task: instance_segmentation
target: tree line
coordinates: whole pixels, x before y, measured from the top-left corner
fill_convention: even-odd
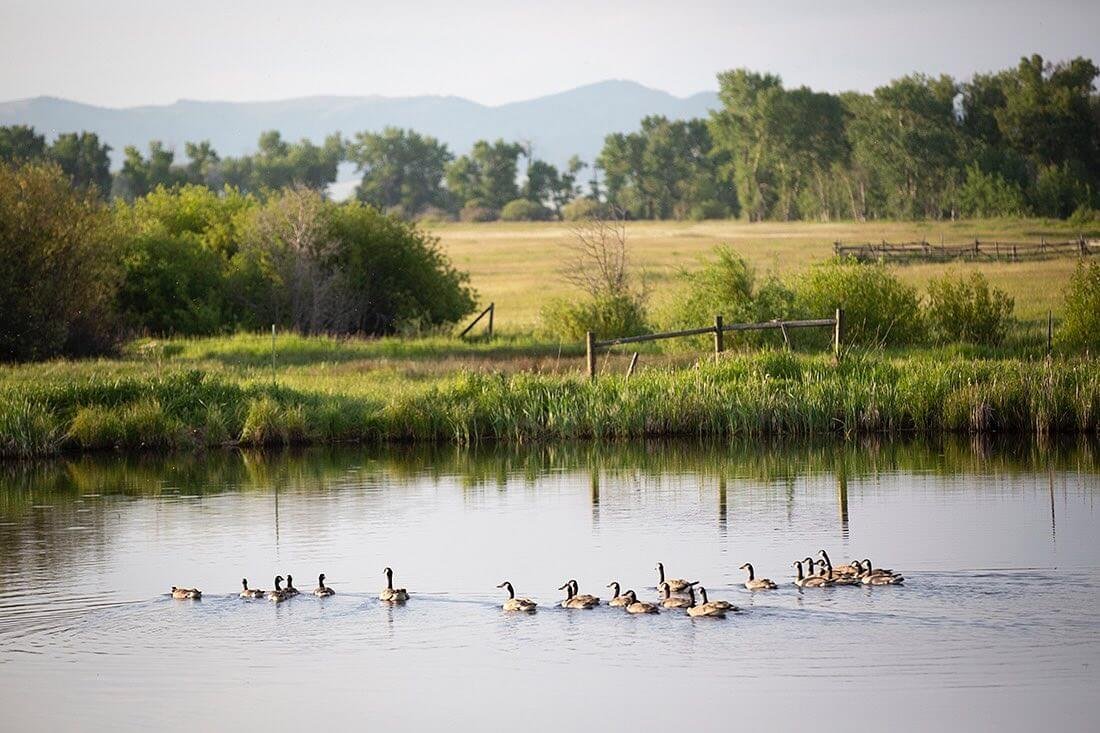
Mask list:
[[[276,131],[263,132],[253,155],[222,158],[208,141],[184,144],[185,161],[157,140],[145,152],[128,145],[121,169],[111,175],[107,148],[94,133],[65,133],[49,144],[28,126],[0,128],[0,161],[52,160],[74,183],[106,196],[134,200],[160,187],[193,184],[260,195],[294,185],[322,190],[335,180],[340,162],[354,163],[361,178],[355,198],[405,218],[460,218],[465,220],[581,218],[607,206],[639,219],[693,219],[739,217],[749,220],[926,219],[1009,216],[1067,217],[1100,208],[1100,100],[1094,83],[1100,71],[1089,58],[1052,63],[1035,54],[1011,68],[965,80],[916,74],[897,79],[867,94],[818,92],[805,87],[787,88],[779,76],[740,69],[718,74],[720,107],[706,119],[675,121],[657,115],[644,118],[636,132],[608,134],[598,157],[589,164],[574,156],[562,169],[534,155],[529,145],[501,140],[478,140],[467,154],[456,156],[445,143],[416,131],[393,128],[356,134],[348,140],[335,133],[317,145],[308,140],[288,142]]]

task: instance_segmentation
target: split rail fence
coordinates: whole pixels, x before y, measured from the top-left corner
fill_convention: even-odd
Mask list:
[[[955,244],[933,244],[926,241],[893,243],[884,241],[880,243],[846,244],[834,242],[834,251],[837,257],[851,257],[861,261],[886,261],[890,262],[963,260],[968,261],[1005,261],[1012,262],[1076,256],[1082,257],[1100,254],[1100,242],[1080,237],[1074,240],[1050,242],[1043,239],[1039,242],[1011,242],[975,240],[969,243]]]

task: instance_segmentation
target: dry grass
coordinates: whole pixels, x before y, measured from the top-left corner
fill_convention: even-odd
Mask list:
[[[676,296],[676,275],[681,268],[694,268],[717,244],[730,244],[761,271],[789,275],[832,255],[832,242],[902,241],[926,238],[930,241],[965,242],[974,238],[1038,242],[1040,237],[1067,238],[1077,234],[1064,222],[1025,220],[994,220],[958,222],[784,223],[750,223],[735,221],[677,222],[631,222],[627,227],[634,265],[645,271],[653,290],[656,309]],[[433,228],[457,266],[468,271],[482,302],[497,302],[496,325],[511,332],[529,331],[537,322],[540,309],[549,298],[570,294],[572,288],[559,277],[570,233],[566,223],[496,223],[486,224],[441,224]],[[1062,302],[1061,292],[1077,262],[1071,258],[1038,262],[982,264],[972,263],[907,265],[897,267],[900,278],[923,289],[929,279],[951,269],[961,273],[981,269],[994,285],[1006,289],[1016,300],[1018,317],[1033,321],[1044,317],[1049,308],[1058,313]]]

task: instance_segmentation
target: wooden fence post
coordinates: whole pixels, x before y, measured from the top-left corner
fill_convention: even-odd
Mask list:
[[[632,376],[635,370],[637,362],[638,362],[639,354],[638,352],[633,352],[626,376],[628,378]]]
[[[844,324],[844,309],[838,308],[835,313],[834,344],[834,355],[837,362],[840,362],[842,355],[842,344]]]
[[[493,337],[494,319],[495,307],[495,303],[491,302],[489,306],[488,336],[489,336],[490,341]]]
[[[1052,310],[1048,310],[1047,329],[1047,351],[1048,357],[1052,352],[1053,323]]]
[[[719,314],[715,316],[714,337],[715,359],[717,363],[720,354],[724,349],[724,342],[723,319],[722,315]]]
[[[589,378],[594,381],[596,377],[596,360],[594,344],[594,335],[592,331],[586,331],[586,338],[587,362],[587,369]]]

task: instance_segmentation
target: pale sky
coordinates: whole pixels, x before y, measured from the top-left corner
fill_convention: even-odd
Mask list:
[[[0,0],[0,101],[48,94],[108,106],[170,103],[180,98],[210,100],[262,100],[314,95],[459,95],[488,105],[524,99],[607,79],[629,79],[682,96],[716,87],[715,73],[738,66],[779,73],[787,84],[832,91],[869,89],[911,71],[960,76],[1015,65],[1021,55],[1038,52],[1053,60],[1082,55],[1100,62],[1100,1],[909,0],[902,2],[707,0],[545,0],[541,2],[458,0],[321,1],[245,0]]]

